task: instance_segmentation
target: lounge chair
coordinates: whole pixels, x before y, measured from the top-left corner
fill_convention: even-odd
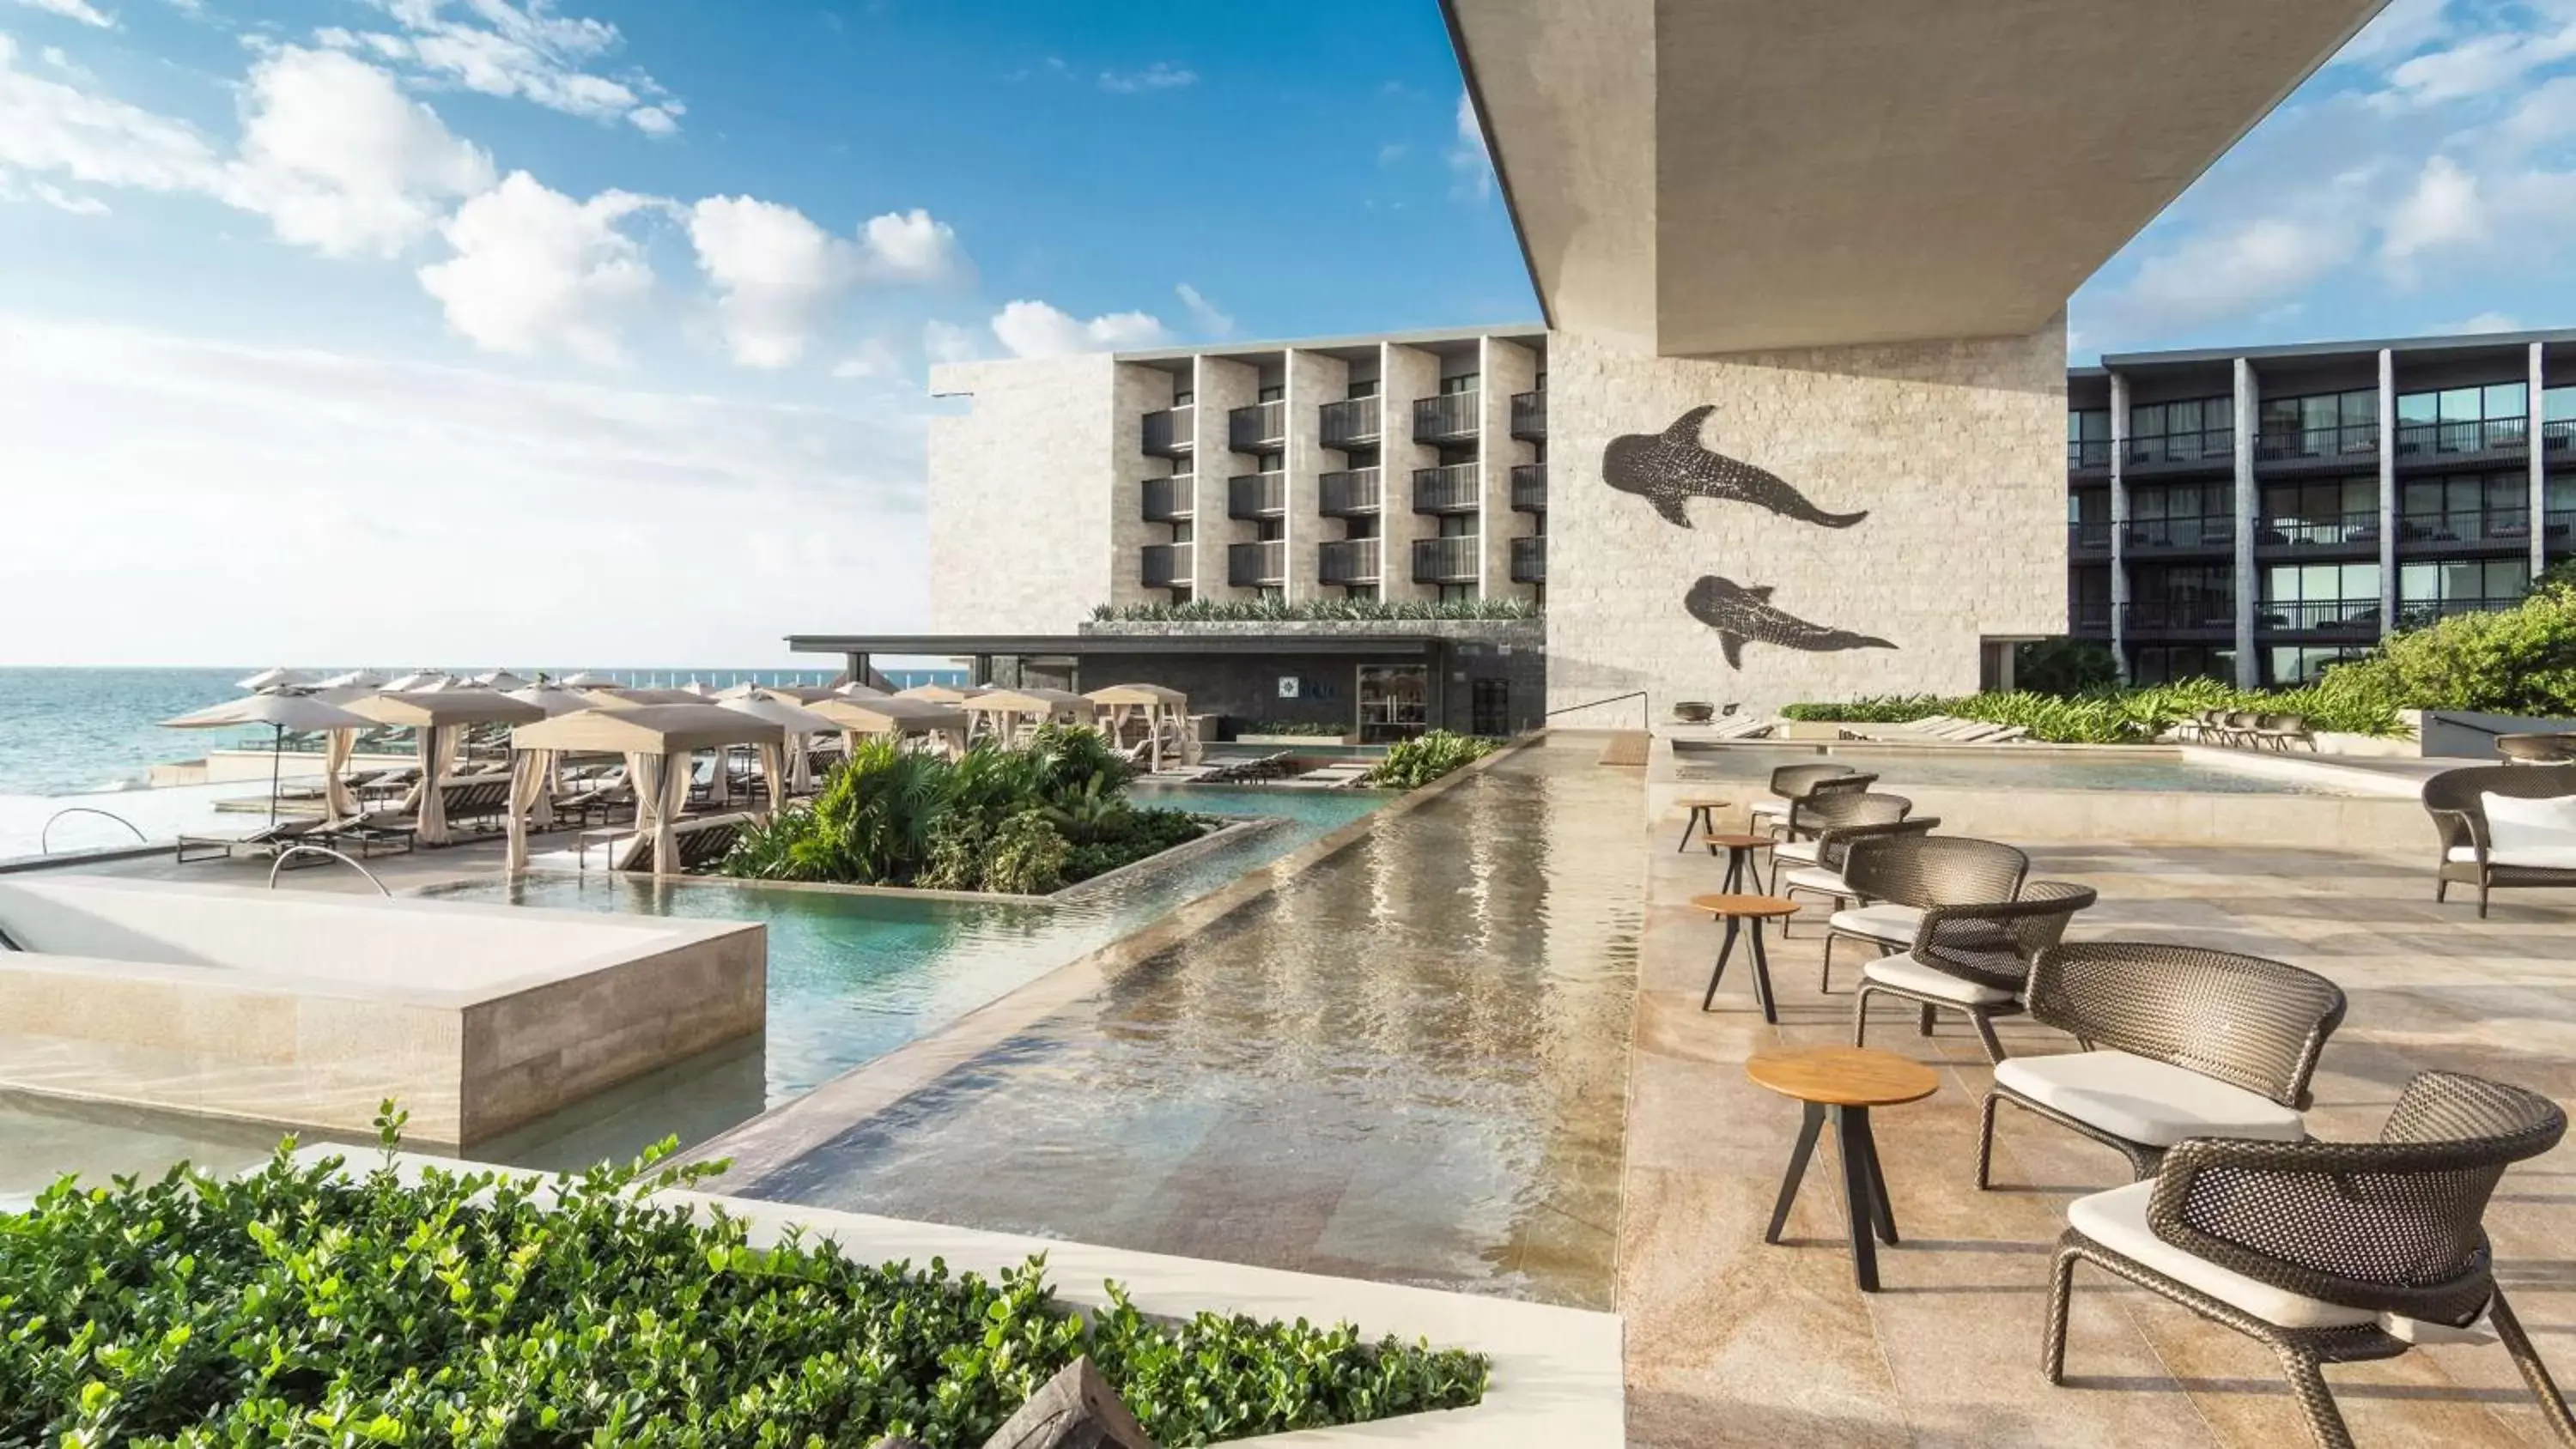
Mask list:
[[[1937,907],[2017,898],[2027,873],[2027,855],[2010,845],[1968,837],[1933,837],[1915,834],[1860,842],[1846,857],[1842,874],[1847,892],[1865,904],[1837,910],[1828,919],[1819,990],[1829,990],[1834,945],[1851,939],[1884,953],[1906,951],[1918,937],[1925,912]]]
[[[2313,753],[2316,748],[2316,742],[2305,717],[2293,714],[2264,714],[2259,716],[2252,732],[2252,742],[2258,747],[2266,747],[2285,752],[2294,744],[2303,744]]]
[[[720,863],[732,850],[739,838],[741,826],[751,817],[743,813],[682,819],[673,825],[674,848],[678,856],[677,869],[682,874],[699,872]],[[622,871],[649,872],[654,869],[654,838],[650,832],[641,832],[628,839],[613,868]]]
[[[324,822],[320,818],[304,817],[283,820],[256,830],[237,835],[183,834],[177,837],[175,859],[177,863],[230,858],[237,850],[277,853],[297,844],[314,843]]]
[[[1717,741],[1744,740],[1768,734],[1776,727],[1777,721],[1769,717],[1757,716],[1735,716],[1720,720],[1708,730],[1707,737]]]
[[[376,811],[315,830],[311,842],[352,853],[363,859],[377,854],[410,853],[417,849],[417,816],[392,812]]]
[[[1866,814],[1854,822],[1831,825],[1819,832],[1814,842],[1796,842],[1800,846],[1812,845],[1815,856],[1813,862],[1784,869],[1775,865],[1773,890],[1784,899],[1794,899],[1802,893],[1827,897],[1836,913],[1847,903],[1866,906],[1869,897],[1849,883],[1844,872],[1851,850],[1862,841],[1928,833],[1940,825],[1938,817],[1905,817],[1903,813],[1879,807],[1868,812],[1879,817],[1871,821]],[[1830,795],[1818,803],[1837,803],[1844,800],[1899,801],[1895,795]],[[1789,920],[1781,922],[1782,936],[1788,936]]]
[[[1853,1044],[1864,1047],[1870,998],[1889,994],[1919,1007],[1927,1036],[1932,1013],[1945,1010],[1967,1015],[1991,1063],[2001,1064],[2007,1056],[1991,1024],[1995,1017],[2019,1014],[2031,964],[2042,950],[2058,945],[2075,915],[2097,901],[2095,890],[2063,881],[2027,882],[2016,899],[1991,903],[1940,904],[1923,909],[1910,949],[1865,963],[1855,998]]]
[[[2493,887],[2576,887],[2576,764],[2476,766],[2442,772],[2426,780],[2420,795],[2437,828],[2442,854],[2437,870],[2436,902],[2446,899],[2448,885],[2455,882],[2477,886],[2480,917],[2486,917]],[[2490,802],[2502,803],[2503,812],[2493,811]]]
[[[1839,875],[1847,845],[1843,833],[1856,828],[1888,826],[1905,822],[1913,803],[1903,796],[1862,790],[1816,793],[1797,803],[1794,818],[1800,833],[1772,847],[1773,873],[1770,890],[1788,900],[1800,892],[1840,897],[1848,894]],[[1785,938],[1790,922],[1780,923]]]
[[[1812,764],[1776,767],[1772,772],[1767,786],[1774,799],[1754,802],[1748,809],[1747,833],[1776,833],[1794,809],[1796,802],[1813,792],[1820,782],[1849,780],[1862,774],[1851,766],[1839,764]],[[1868,776],[1857,785],[1842,784],[1829,787],[1864,789],[1876,776]]]

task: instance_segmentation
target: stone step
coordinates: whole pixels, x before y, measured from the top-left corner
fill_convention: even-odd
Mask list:
[[[1645,731],[1618,731],[1611,734],[1599,763],[1605,766],[1642,768],[1647,765],[1651,735]]]

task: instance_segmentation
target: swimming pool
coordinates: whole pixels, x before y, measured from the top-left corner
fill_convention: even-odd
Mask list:
[[[1143,785],[1134,788],[1138,801],[1220,815],[1267,817],[1276,823],[1174,865],[1122,877],[1074,900],[1049,905],[938,900],[713,882],[665,883],[619,875],[546,873],[469,881],[428,892],[442,899],[497,901],[552,908],[762,922],[768,930],[768,1025],[764,1039],[665,1070],[475,1148],[479,1158],[551,1170],[630,1154],[669,1132],[692,1144],[903,1045],[1052,970],[1112,942],[1180,905],[1380,807],[1394,797],[1382,792]]]
[[[1925,746],[1816,745],[1798,746],[1729,745],[1716,747],[1676,746],[1677,777],[1687,780],[1766,780],[1775,767],[1833,761],[1867,771],[1878,771],[1916,786],[1982,789],[2140,791],[2268,795],[2348,796],[2366,792],[2339,786],[2334,780],[2226,768],[2187,759],[2178,754],[2132,753],[2090,755],[2030,746],[1983,751]]]

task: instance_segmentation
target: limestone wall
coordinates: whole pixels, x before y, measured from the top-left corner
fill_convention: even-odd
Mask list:
[[[1550,337],[1549,700],[1553,709],[1643,688],[1657,716],[1684,697],[1767,710],[1795,700],[1977,688],[1981,639],[2061,634],[2066,622],[2063,323],[2026,338],[1921,342],[1701,359],[1652,357],[1596,335],[1560,332]],[[1805,639],[1806,649],[1748,638],[1731,665],[1717,629],[1692,614],[1688,601],[1703,578],[1710,610],[1742,631]],[[1758,494],[1795,509],[1777,485],[1724,459],[1763,470],[1823,513],[1868,515],[1845,528],[1799,520],[1742,498]],[[1698,407],[1711,409],[1695,438],[1652,441]],[[1634,701],[1567,721],[1598,726],[1639,718]],[[1735,493],[1738,498],[1680,496],[1690,490]],[[1688,525],[1659,513],[1657,497]]]
[[[935,368],[931,382],[934,393],[972,395],[967,413],[931,419],[927,487],[933,632],[1058,632],[1069,630],[1103,600],[1141,596],[1141,589],[1118,590],[1115,581],[1137,573],[1136,547],[1116,548],[1111,509],[1122,500],[1133,514],[1138,480],[1119,486],[1117,424],[1135,427],[1135,416],[1113,406],[1113,362],[1107,353],[1053,359],[957,364]]]

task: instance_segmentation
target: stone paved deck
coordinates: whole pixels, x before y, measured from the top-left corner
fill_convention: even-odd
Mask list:
[[[1740,1064],[1763,1046],[1848,1041],[1852,1005],[1842,947],[1832,995],[1819,994],[1814,926],[1773,952],[1782,1024],[1765,1026],[1734,966],[1712,1012],[1698,1010],[1719,929],[1684,901],[1717,885],[1724,859],[1674,853],[1679,816],[1644,833],[1648,893],[1626,1145],[1619,1307],[1627,1320],[1630,1442],[1640,1446],[1982,1444],[2290,1445],[2308,1437],[2269,1353],[2172,1305],[2079,1269],[2067,1388],[2049,1387],[2038,1370],[2049,1252],[2072,1196],[2128,1180],[2118,1155],[2027,1116],[2006,1115],[1999,1131],[1995,1193],[1972,1188],[1976,1104],[1990,1076],[1969,1029],[1954,1016],[1929,1040],[1893,1005],[1874,1016],[1870,1042],[1939,1067],[1944,1088],[1929,1101],[1872,1115],[1905,1246],[1880,1252],[1885,1292],[1865,1298],[1852,1287],[1838,1196],[1812,1176],[1780,1248],[1759,1241],[1799,1117],[1795,1105],[1749,1084]],[[2034,875],[2096,885],[2104,904],[2080,919],[2076,938],[2155,937],[2269,955],[2326,973],[2349,993],[2349,1020],[2325,1051],[2311,1124],[2321,1137],[2369,1137],[2409,1076],[2428,1067],[2484,1073],[2569,1099],[2576,1094],[2576,891],[2510,892],[2482,924],[2468,905],[2434,906],[2422,857],[2303,850],[2059,848],[2034,850]],[[2423,1349],[2396,1361],[2328,1370],[2360,1444],[2546,1444],[2550,1437],[2502,1349],[2491,1346]],[[2502,1280],[2562,1382],[2576,1379],[2576,1150],[2564,1147],[2509,1174],[2488,1217]],[[2025,1021],[2002,1024],[2008,1051],[2036,1053],[2071,1048],[2068,1039]]]

